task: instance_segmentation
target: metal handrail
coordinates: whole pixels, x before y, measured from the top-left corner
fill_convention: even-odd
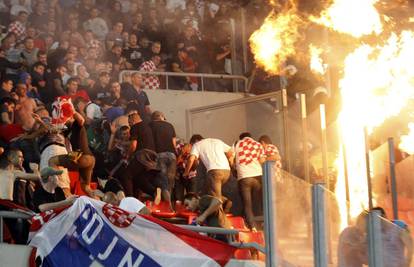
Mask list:
[[[236,80],[240,80],[244,82],[244,92],[247,92],[248,84],[248,78],[244,76],[238,75],[219,74],[199,73],[176,72],[170,72],[148,71],[128,70],[124,70],[119,73],[119,82],[123,82],[123,78],[125,74],[134,73],[139,73],[144,75],[159,76],[166,76],[166,88],[164,89],[170,90],[169,86],[168,77],[192,77],[201,78],[201,91],[205,91],[204,84],[204,79],[221,79]],[[235,92],[239,92],[237,83],[235,83]]]
[[[35,214],[29,214],[28,212],[24,211],[15,210],[13,211],[0,211],[0,243],[3,243],[3,222],[4,222],[3,218],[18,219],[29,219]]]
[[[217,234],[228,235],[235,235],[241,232],[241,231],[234,229],[229,229],[217,227],[200,226],[188,225],[182,225],[176,224],[176,226],[178,226],[184,229],[196,232],[203,233]],[[229,244],[235,247],[240,248],[251,248],[256,249],[261,252],[265,254],[265,248],[259,244],[255,242],[230,242]]]

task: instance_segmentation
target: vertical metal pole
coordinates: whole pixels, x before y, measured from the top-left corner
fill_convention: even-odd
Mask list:
[[[169,76],[167,73],[166,78],[166,89],[169,90]]]
[[[350,213],[350,199],[349,184],[348,167],[347,162],[347,158],[346,147],[342,137],[341,138],[341,143],[343,160],[344,170],[345,187],[346,197],[347,214],[348,224],[351,220]]]
[[[305,177],[304,177],[306,182],[310,183],[309,157],[308,140],[307,116],[306,98],[306,94],[301,94],[301,108],[302,128],[302,133],[303,153],[304,173]]]
[[[236,71],[236,66],[237,60],[236,62],[237,57],[236,42],[236,31],[235,20],[232,18],[231,20],[230,18],[231,36],[231,65],[232,71],[231,69],[231,74],[234,75],[236,74],[235,69]],[[237,81],[233,79],[233,92],[238,92],[238,85]]]
[[[262,177],[263,181],[263,193],[264,215],[264,227],[265,241],[266,263],[266,267],[275,267],[279,266],[278,262],[277,251],[277,222],[276,211],[277,213],[276,204],[276,180],[274,176],[274,161],[267,161],[264,165],[264,172]]]
[[[243,61],[244,73],[247,73],[248,71],[248,44],[246,28],[246,12],[245,8],[241,8],[241,26],[242,42],[243,57]]]
[[[326,125],[325,105],[321,104],[319,109],[320,115],[321,138],[321,149],[322,155],[323,171],[324,181],[328,190],[329,190],[331,186],[330,183],[328,175],[328,167],[327,148],[327,144]]]
[[[313,232],[313,238],[314,262],[314,266],[319,267],[327,267],[328,260],[327,253],[327,246],[326,225],[325,202],[325,192],[323,183],[319,183],[312,186],[312,210]]]
[[[3,243],[4,239],[3,241],[3,230],[4,232],[3,227],[3,222],[4,224],[3,218],[4,217],[0,216],[0,243]]]
[[[367,217],[368,224],[367,222],[368,239],[369,265],[371,267],[387,267],[383,265],[383,258],[382,233],[381,224],[382,224],[380,215],[378,211],[370,211]]]
[[[394,145],[394,141],[393,137],[388,139],[389,157],[389,165],[390,169],[391,187],[392,201],[393,211],[393,216],[395,220],[398,220],[398,202],[397,189],[397,185],[395,167],[396,164],[395,159]]]
[[[291,161],[290,154],[291,156],[290,147],[289,127],[288,108],[287,93],[286,89],[282,89],[282,101],[283,107],[282,111],[283,115],[284,138],[285,147],[284,147],[287,169],[288,172],[291,173]]]
[[[205,77],[201,76],[201,87],[202,89],[200,90],[204,92],[205,91],[204,84],[204,78]]]
[[[367,127],[364,127],[365,147],[365,152],[366,166],[367,176],[368,196],[368,206],[370,211],[373,207],[372,194],[372,183],[371,179],[370,160],[370,154],[369,156],[370,150],[370,145],[368,131]]]

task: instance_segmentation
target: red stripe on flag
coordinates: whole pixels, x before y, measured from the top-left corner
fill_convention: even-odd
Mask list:
[[[206,236],[201,235],[192,231],[187,230],[164,221],[157,219],[153,217],[144,215],[140,215],[142,217],[159,225],[179,238],[192,247],[196,249],[214,260],[222,266],[225,266],[228,262],[233,256],[236,249],[233,247],[225,243]]]

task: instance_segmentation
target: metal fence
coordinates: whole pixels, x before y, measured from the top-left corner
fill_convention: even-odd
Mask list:
[[[154,72],[142,71],[137,71],[125,70],[120,72],[119,77],[119,82],[126,82],[132,73],[141,73],[144,77],[147,76],[153,77],[158,79],[160,83],[160,89],[164,89],[168,90],[172,89],[179,90],[184,90],[183,86],[179,85],[184,80],[188,78],[195,78],[197,83],[200,91],[218,91],[241,92],[248,92],[248,79],[244,76],[238,75],[218,74],[196,73],[161,72],[153,71]]]

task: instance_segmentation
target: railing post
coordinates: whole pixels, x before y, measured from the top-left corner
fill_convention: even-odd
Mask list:
[[[394,141],[393,137],[388,139],[389,157],[389,164],[390,170],[391,186],[392,202],[393,212],[393,216],[395,220],[398,220],[398,203],[397,188],[397,184],[395,168],[395,163],[396,165],[395,158],[394,145]]]
[[[3,243],[3,230],[4,232],[3,227],[3,222],[4,224],[3,216],[0,216],[0,243]]]
[[[290,174],[291,172],[291,161],[290,154],[291,156],[290,149],[290,144],[289,127],[288,108],[287,93],[286,89],[282,89],[282,106],[283,106],[282,110],[283,118],[284,138],[284,149],[287,166],[287,170]]]
[[[169,90],[169,76],[167,73],[165,77],[166,77],[166,90]]]
[[[264,219],[264,225],[266,260],[266,267],[275,267],[279,266],[278,264],[277,247],[277,235],[276,198],[276,180],[274,176],[274,171],[275,161],[268,161],[264,163],[263,184],[263,197]]]
[[[369,212],[367,219],[368,242],[369,256],[369,267],[387,267],[383,266],[383,262],[382,241],[381,219],[379,211],[373,211]]]
[[[368,197],[368,203],[369,209],[370,211],[373,207],[372,190],[371,172],[370,163],[370,141],[367,127],[364,127],[365,148],[366,171],[367,175],[367,179]]]
[[[231,74],[234,75],[235,73],[236,66],[237,60],[236,62],[237,57],[236,40],[236,30],[235,21],[232,17],[230,20],[231,34]],[[238,83],[237,81],[233,79],[233,92],[238,92]]]
[[[301,94],[301,109],[302,129],[302,133],[303,153],[303,157],[304,169],[305,177],[304,177],[306,182],[310,183],[309,157],[308,140],[307,115],[306,100],[306,96],[305,94]]]
[[[313,234],[314,266],[319,267],[327,267],[328,258],[327,255],[327,238],[326,231],[327,229],[326,224],[325,201],[325,191],[323,183],[319,183],[312,186],[312,208]]]

